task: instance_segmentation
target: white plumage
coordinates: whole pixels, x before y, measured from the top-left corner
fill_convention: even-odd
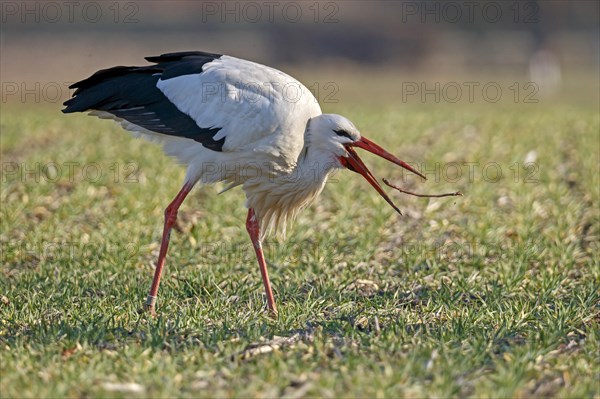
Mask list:
[[[416,173],[412,168],[362,136],[348,119],[338,115],[322,114],[317,100],[305,86],[287,74],[269,67],[229,56],[199,52],[186,52],[146,58],[156,64],[144,67],[116,67],[100,71],[89,78],[73,85],[77,90],[64,112],[90,111],[93,115],[118,121],[122,127],[141,137],[160,142],[166,153],[188,166],[183,189],[166,210],[161,251],[147,306],[153,310],[171,229],[180,205],[196,183],[226,182],[230,187],[241,186],[246,195],[248,212],[247,228],[255,247],[265,286],[269,308],[274,314],[276,310],[260,242],[266,233],[279,229],[284,233],[286,224],[295,218],[300,210],[311,203],[322,190],[332,169],[345,167],[360,174],[397,210],[374,177],[352,148],[358,147],[368,150]]]

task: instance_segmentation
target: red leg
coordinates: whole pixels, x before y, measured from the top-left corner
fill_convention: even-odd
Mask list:
[[[176,221],[178,210],[182,203],[193,187],[194,183],[185,183],[184,185],[173,201],[169,204],[165,210],[165,219],[160,250],[155,272],[150,291],[145,304],[144,308],[154,314],[155,307],[159,285],[169,243],[172,228]]]
[[[260,269],[261,274],[267,297],[267,302],[270,314],[275,317],[277,316],[277,311],[273,294],[271,287],[261,243],[260,236],[260,230],[258,221],[253,209],[249,209],[246,223],[246,227],[252,241],[256,254]]]

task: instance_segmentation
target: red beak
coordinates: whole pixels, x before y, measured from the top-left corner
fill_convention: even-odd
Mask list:
[[[357,173],[361,174],[390,205],[400,214],[402,213],[397,206],[393,203],[377,180],[358,156],[352,147],[359,147],[379,156],[404,168],[416,174],[425,179],[427,178],[405,162],[399,159],[385,150],[381,147],[363,136],[359,141],[345,145],[346,150],[348,154],[346,157],[340,157],[340,161],[343,166]]]

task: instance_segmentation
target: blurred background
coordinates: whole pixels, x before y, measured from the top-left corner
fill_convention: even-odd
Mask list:
[[[186,50],[201,50],[232,55],[275,66],[298,77],[325,103],[335,103],[350,98],[359,102],[370,102],[371,93],[381,100],[404,103],[468,102],[470,86],[475,97],[495,99],[492,86],[489,93],[482,92],[485,83],[499,82],[503,101],[525,103],[529,100],[572,100],[582,104],[598,105],[599,33],[599,1],[247,1],[109,1],[47,2],[3,1],[1,5],[1,58],[2,102],[38,102],[59,104],[69,96],[68,84],[86,77],[98,69],[118,65],[144,65],[143,56]]]

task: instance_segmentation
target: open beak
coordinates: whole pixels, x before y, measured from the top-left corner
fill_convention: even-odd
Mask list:
[[[426,177],[409,165],[388,152],[378,145],[363,136],[359,141],[345,145],[348,155],[339,158],[341,163],[346,168],[362,175],[389,204],[400,214],[402,213],[385,192],[377,180],[359,157],[352,147],[359,147],[379,156],[404,168],[416,174],[425,179]]]

